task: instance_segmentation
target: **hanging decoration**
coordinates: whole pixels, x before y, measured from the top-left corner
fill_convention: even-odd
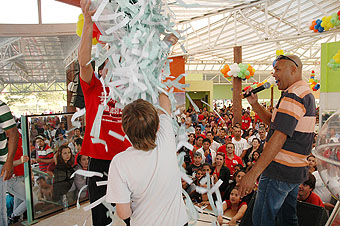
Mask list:
[[[334,13],[330,16],[325,16],[321,19],[319,19],[312,21],[312,23],[309,28],[315,32],[323,33],[321,32],[326,31],[327,31],[333,28],[340,26],[340,10],[336,13]]]
[[[102,35],[97,26],[94,22],[93,24],[93,28],[92,41],[92,45],[96,45],[97,43],[106,44],[98,39],[100,39],[100,35]],[[78,16],[78,20],[76,26],[76,34],[80,37],[81,37],[83,30],[84,21],[84,17],[83,14],[81,14]]]
[[[328,65],[329,68],[333,70],[336,70],[340,68],[340,48],[338,51],[329,62]]]
[[[320,81],[317,79],[315,79],[315,72],[313,69],[312,72],[310,76],[309,83],[311,83],[310,86],[313,91],[316,91],[320,89]]]
[[[225,78],[230,79],[233,77],[237,77],[242,79],[243,80],[249,79],[254,76],[255,70],[250,64],[246,64],[240,63],[239,64],[235,63],[230,66],[228,64],[224,65],[224,67],[219,71],[222,73]]]

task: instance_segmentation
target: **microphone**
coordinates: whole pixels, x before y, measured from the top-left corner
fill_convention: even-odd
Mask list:
[[[252,90],[248,93],[243,94],[243,98],[245,98],[251,96],[252,93],[255,94],[266,89],[270,88],[273,83],[275,83],[275,79],[273,78],[271,79],[269,79],[268,82],[264,83],[263,85],[256,88]]]

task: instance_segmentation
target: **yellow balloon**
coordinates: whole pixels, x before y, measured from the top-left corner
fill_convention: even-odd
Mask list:
[[[276,50],[276,55],[278,56],[279,55],[283,55],[284,53],[284,51],[282,50]]]
[[[335,62],[338,63],[340,63],[340,57],[336,57],[338,58],[335,58]]]
[[[78,17],[78,19],[76,27],[76,34],[80,37],[81,37],[84,23],[84,18],[83,14],[80,14]]]
[[[78,20],[84,20],[84,18],[83,14],[81,14],[78,16]]]
[[[96,45],[98,42],[95,36],[93,39],[92,37],[92,45]]]
[[[83,19],[82,21],[78,21],[76,27],[76,34],[80,37],[81,37],[84,23]]]

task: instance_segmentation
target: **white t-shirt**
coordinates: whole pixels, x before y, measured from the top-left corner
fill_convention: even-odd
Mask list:
[[[172,127],[170,118],[164,114],[160,114],[160,128],[157,134],[156,143],[157,147],[150,151],[137,150],[131,146],[127,150],[116,155],[111,162],[109,171],[106,200],[111,203],[131,203],[131,208],[132,212],[131,219],[131,226],[140,226],[144,225],[161,226],[167,225],[176,226],[182,226],[188,222],[185,206],[182,197],[182,190],[180,173],[177,161],[175,137]]]
[[[232,138],[232,142],[235,146],[235,153],[238,157],[239,156],[242,154],[243,150],[248,149],[250,147],[247,142],[248,141],[243,138],[240,139],[242,140],[236,141],[234,137]]]
[[[202,149],[204,148],[202,147],[197,150],[195,151],[201,153],[202,157],[201,164],[202,162],[202,164],[206,162],[206,158],[204,154],[206,152]],[[216,153],[215,151],[210,148],[209,147],[212,159],[212,164],[213,164],[215,163]]]
[[[210,149],[214,150],[217,154],[218,149],[220,146],[220,144],[213,140],[210,146]]]

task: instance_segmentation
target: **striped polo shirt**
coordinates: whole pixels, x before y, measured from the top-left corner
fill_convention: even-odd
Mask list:
[[[15,120],[14,120],[10,110],[8,106],[3,102],[0,99],[0,164],[4,164],[6,162],[8,151],[7,137],[5,131],[11,128],[16,126]]]
[[[300,80],[282,92],[280,99],[274,109],[271,120],[270,129],[267,136],[267,142],[271,137],[276,129],[287,135],[287,139],[282,148],[270,164],[263,173],[263,175],[271,178],[290,183],[302,183],[308,179],[308,167],[307,156],[311,153],[316,119],[316,109],[314,97],[310,90],[310,88],[306,82]]]

